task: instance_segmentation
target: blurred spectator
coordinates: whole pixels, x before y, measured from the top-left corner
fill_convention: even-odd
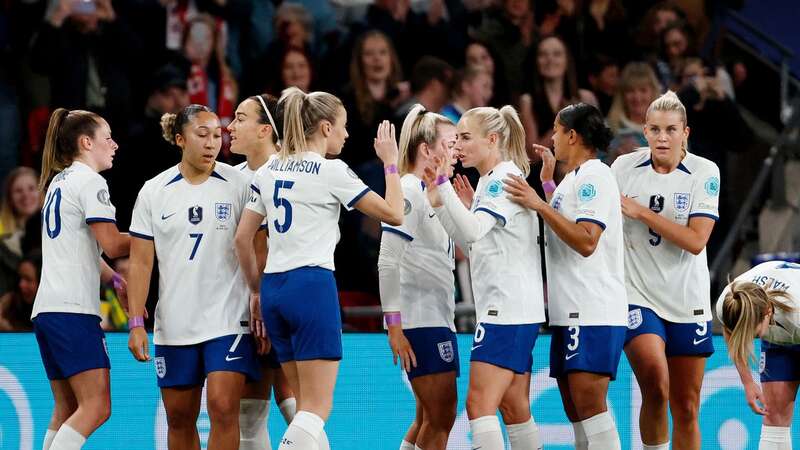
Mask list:
[[[128,27],[124,19],[117,16],[110,0],[97,0],[90,2],[75,0],[58,0],[42,24],[33,43],[31,61],[33,68],[49,77],[51,90],[51,105],[71,109],[84,109],[94,111],[106,118],[114,129],[125,129],[122,125],[127,123],[131,102],[131,83],[129,76],[139,58],[141,43]],[[125,137],[117,135],[116,140]]]
[[[502,0],[502,7],[490,9],[484,13],[481,21],[472,31],[471,36],[487,44],[491,50],[499,56],[505,70],[506,80],[512,99],[516,98],[524,90],[524,63],[526,55],[536,39],[533,5],[531,0]]]
[[[232,119],[238,95],[238,85],[225,61],[225,33],[221,22],[207,15],[199,15],[187,24],[183,44],[183,54],[191,64],[188,82],[188,91],[190,103],[205,105],[214,110],[219,117],[223,129]],[[223,143],[223,150],[224,158],[228,157],[227,148]]]
[[[313,73],[312,62],[307,53],[299,49],[288,49],[283,55],[280,61],[280,75],[281,85],[280,89],[275,91],[278,96],[282,90],[291,87],[297,87],[305,92],[312,92]]]
[[[663,85],[673,90],[677,89],[681,81],[681,74],[684,62],[687,57],[697,57],[697,46],[694,37],[694,33],[687,21],[680,21],[672,22],[663,30],[660,38],[661,58],[658,65],[658,75]]]
[[[501,63],[491,52],[490,48],[485,44],[479,41],[472,41],[466,47],[464,52],[465,56],[465,61],[464,66],[483,66],[488,72],[492,78],[493,82],[493,96],[489,103],[491,106],[499,106],[510,103],[510,99],[504,70]]]
[[[18,167],[10,172],[3,182],[2,204],[0,208],[0,295],[10,291],[16,282],[18,265],[22,256],[28,248],[25,244],[26,234],[32,231],[28,223],[33,218],[37,218],[41,208],[41,201],[38,186],[38,176],[34,170],[26,167]]]
[[[175,64],[167,64],[149,76],[146,105],[130,124],[129,139],[121,144],[115,156],[114,166],[106,174],[112,201],[116,208],[116,218],[119,229],[128,230],[134,203],[140,189],[146,181],[179,162],[180,158],[179,152],[162,138],[160,122],[162,115],[166,113],[176,113],[190,103],[187,88],[187,71]]]
[[[655,59],[659,53],[660,43],[660,38],[663,32],[669,24],[686,18],[685,13],[674,1],[662,1],[651,7],[645,14],[641,21],[637,31],[636,42],[638,49],[639,56],[645,60]]]
[[[468,66],[456,74],[453,84],[453,89],[452,93],[453,101],[442,109],[441,113],[446,117],[450,119],[453,123],[457,123],[463,113],[472,108],[479,107],[488,106],[492,97],[493,89],[493,81],[489,72],[482,66]]]
[[[610,165],[617,156],[631,152],[636,148],[648,144],[643,133],[647,110],[649,106],[660,94],[662,90],[654,71],[649,64],[642,62],[632,62],[625,66],[620,77],[618,88],[614,96],[610,110],[607,117],[608,124],[615,136],[610,146],[607,161]]]
[[[441,111],[450,99],[450,93],[453,74],[453,69],[448,63],[438,58],[426,55],[415,64],[410,81],[412,94],[411,98],[399,107],[395,113],[395,123],[401,125],[406,115],[413,105],[418,103],[423,105],[427,111]]]
[[[15,289],[2,295],[0,299],[0,331],[32,331],[33,327],[30,319],[35,298],[41,276],[41,254],[37,252],[27,255],[21,259],[16,268],[18,279]]]
[[[526,148],[530,149],[533,143],[549,146],[551,142],[552,129],[557,112],[568,104],[580,101],[594,105],[598,104],[595,96],[589,91],[578,88],[577,77],[573,60],[563,41],[559,37],[551,36],[542,40],[526,59],[526,64],[530,69],[530,82],[526,92],[521,96],[519,104],[520,118],[526,131]]]
[[[611,107],[612,100],[618,86],[620,69],[616,61],[602,54],[598,54],[589,62],[587,79],[589,86],[596,97],[598,102],[598,106],[605,117],[607,115]]]
[[[350,136],[346,141],[341,155],[342,159],[352,167],[376,158],[373,147],[373,141],[378,124],[383,120],[392,119],[394,109],[410,95],[408,83],[402,83],[402,72],[398,57],[391,42],[386,35],[379,31],[370,31],[361,36],[355,45],[350,63],[350,83],[340,95],[348,115],[348,132]]]
[[[584,3],[581,26],[580,47],[574,50],[579,67],[583,68],[594,54],[601,53],[620,60],[628,60],[632,55],[630,41],[631,37],[625,10],[620,0],[589,0]],[[584,76],[585,72],[578,74]]]

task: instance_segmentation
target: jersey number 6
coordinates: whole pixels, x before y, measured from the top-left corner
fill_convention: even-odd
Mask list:
[[[273,197],[274,205],[276,209],[281,207],[285,208],[284,222],[282,224],[277,221],[279,220],[274,220],[274,226],[277,232],[284,233],[289,230],[292,222],[292,205],[287,199],[280,196],[280,189],[290,189],[294,186],[294,181],[276,180]]]

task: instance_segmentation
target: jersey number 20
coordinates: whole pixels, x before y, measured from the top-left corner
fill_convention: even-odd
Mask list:
[[[57,188],[47,196],[43,210],[43,220],[46,231],[49,238],[54,239],[60,234],[61,228],[60,205],[62,196],[61,192],[61,188]],[[51,210],[54,217],[52,228],[51,225]]]
[[[280,189],[290,189],[294,186],[294,181],[276,180],[275,183],[273,198],[274,205],[276,209],[283,207],[285,210],[284,220],[282,224],[276,219],[274,222],[274,226],[277,232],[284,233],[289,230],[292,222],[292,205],[287,199],[280,196]]]

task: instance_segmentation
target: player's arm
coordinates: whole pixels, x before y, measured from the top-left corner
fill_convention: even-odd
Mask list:
[[[92,233],[102,249],[104,254],[113,259],[128,255],[130,251],[131,243],[130,236],[126,233],[121,233],[114,222],[95,222],[89,224]]]
[[[537,212],[558,237],[570,247],[581,255],[587,257],[593,254],[596,248],[604,228],[594,222],[587,221],[571,222],[538,196],[536,192],[522,177],[511,175],[505,182],[505,189],[511,200]]]
[[[380,299],[388,331],[389,341],[393,356],[394,364],[397,364],[398,356],[405,371],[417,366],[415,355],[408,340],[405,336],[402,329],[402,319],[400,315],[401,297],[400,268],[400,262],[408,248],[408,239],[385,229],[382,235],[378,262]]]
[[[135,358],[140,361],[150,361],[148,346],[148,337],[143,325],[143,320],[146,315],[145,305],[149,289],[155,254],[154,241],[150,238],[137,238],[132,239],[131,246],[128,289],[129,323],[129,349]]]
[[[624,215],[632,219],[640,221],[667,240],[685,250],[697,256],[705,247],[715,224],[715,219],[704,216],[690,217],[687,226],[675,223],[645,207],[631,198],[622,197],[622,211]]]
[[[255,235],[253,245],[255,250],[258,272],[262,273],[265,268],[268,255],[268,238],[266,228],[263,224]]]
[[[245,277],[251,293],[258,293],[260,288],[259,283],[259,263],[253,243],[255,238],[264,219],[264,216],[250,209],[244,209],[236,231],[235,242],[236,254]],[[266,253],[264,253],[264,261],[266,261]]]

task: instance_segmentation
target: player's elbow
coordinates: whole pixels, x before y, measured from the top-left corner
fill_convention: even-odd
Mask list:
[[[705,244],[699,245],[696,243],[692,243],[686,250],[696,256],[700,254],[705,248]]]
[[[387,216],[383,218],[383,222],[384,222],[392,226],[401,226],[403,222],[403,216],[402,211],[399,215],[397,212],[391,211]]]
[[[588,257],[592,255],[595,251],[597,247],[597,241],[593,240],[590,240],[583,243],[576,248],[576,250],[580,255],[584,257]]]
[[[127,237],[119,233],[119,237],[103,247],[103,252],[109,259],[114,259],[126,256],[130,253],[130,238]]]

